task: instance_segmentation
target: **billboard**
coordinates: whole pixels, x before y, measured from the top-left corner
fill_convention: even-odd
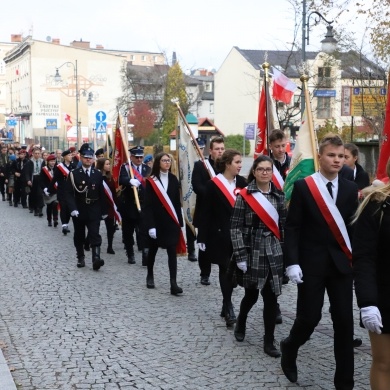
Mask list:
[[[378,87],[358,87],[342,86],[341,111],[341,116],[380,116],[385,111],[386,99],[386,89]]]

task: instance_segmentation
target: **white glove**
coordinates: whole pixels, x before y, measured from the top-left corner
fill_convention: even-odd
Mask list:
[[[360,310],[362,322],[365,328],[370,331],[379,334],[383,333],[382,332],[380,328],[383,327],[381,315],[377,307],[375,306],[368,306],[370,307],[365,307]]]
[[[50,195],[50,193],[49,193],[47,188],[44,189],[44,193],[48,198]]]
[[[247,262],[245,261],[241,262],[239,262],[237,263],[237,267],[244,273],[248,272],[247,271]]]
[[[205,243],[197,243],[197,245],[199,249],[200,250],[204,252],[206,250],[206,246]]]
[[[74,217],[78,217],[79,216],[79,212],[76,210],[75,210],[71,212],[71,216]]]
[[[131,185],[136,187],[138,188],[141,184],[139,180],[134,178],[135,179],[130,179],[130,183]]]
[[[286,267],[286,274],[289,278],[292,283],[298,284],[303,283],[302,276],[303,278],[303,274],[301,269],[299,265],[293,265]]]
[[[153,239],[157,239],[156,230],[155,228],[151,228],[153,229],[149,229],[148,233],[151,238]]]

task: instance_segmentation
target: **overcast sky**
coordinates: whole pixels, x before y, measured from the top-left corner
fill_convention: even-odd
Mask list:
[[[45,0],[19,0],[13,9],[3,15],[0,30],[0,41],[9,42],[11,34],[32,35],[34,39],[41,40],[59,38],[62,44],[68,45],[72,40],[91,41],[91,47],[101,44],[107,49],[133,50],[166,53],[170,62],[174,50],[183,70],[202,68],[218,69],[234,45],[242,49],[252,49],[287,50],[293,39],[294,25],[294,16],[290,5],[287,0],[124,0],[68,0],[61,2],[49,2]],[[326,27],[323,23],[311,29],[309,50],[318,50],[326,32]],[[351,31],[358,29],[358,23],[350,24]],[[301,42],[301,28],[297,39]]]

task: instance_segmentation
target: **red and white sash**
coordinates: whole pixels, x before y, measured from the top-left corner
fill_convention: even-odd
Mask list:
[[[186,245],[182,230],[179,221],[176,211],[166,191],[160,182],[157,178],[148,178],[148,180],[160,201],[170,216],[179,227],[180,229],[180,235],[178,243],[176,247],[176,253],[186,253]]]
[[[132,166],[131,166],[133,173],[134,178],[136,178],[141,184],[144,189],[145,187],[145,181],[144,177],[140,174],[138,170]],[[125,167],[127,171],[130,178],[131,178],[129,170],[129,165],[127,164],[126,163]]]
[[[328,191],[324,182],[319,173],[315,173],[310,176],[306,177],[305,180],[312,195],[332,233],[343,251],[347,256],[350,261],[352,258],[352,249],[345,223],[338,209]]]
[[[284,182],[284,181],[280,173],[277,168],[273,164],[273,170],[272,181],[277,189],[282,190],[283,190]]]
[[[233,208],[236,200],[236,193],[235,188],[232,188],[232,187],[228,181],[222,174],[219,174],[212,179],[212,180],[220,190],[229,202]]]
[[[255,192],[250,194],[247,192],[247,188],[241,190],[240,194],[260,219],[280,241],[281,237],[279,227],[279,216],[277,211],[270,201],[260,192]]]
[[[114,212],[115,219],[119,222],[121,222],[121,216],[118,211],[116,205],[111,191],[109,187],[105,181],[103,179],[103,182],[104,190],[109,201],[113,208]]]
[[[57,165],[57,167],[63,174],[63,175],[67,177],[68,176],[70,171],[69,170],[63,163],[61,163]]]
[[[51,182],[53,177],[53,175],[52,171],[49,170],[47,166],[43,166],[45,167],[42,167],[43,172],[45,173],[49,180],[49,182]],[[55,189],[57,189],[57,183],[55,183],[54,186]]]
[[[203,160],[205,167],[206,165],[206,168],[209,172],[210,173],[212,178],[214,178],[216,175],[214,169],[211,165],[209,159],[205,159]]]

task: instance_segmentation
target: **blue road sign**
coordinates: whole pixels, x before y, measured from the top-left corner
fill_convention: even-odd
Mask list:
[[[107,123],[108,122],[96,122],[96,134],[101,134],[106,133]]]
[[[11,119],[7,120],[8,127],[9,126],[15,126],[17,125],[17,121],[14,119]]]
[[[46,129],[50,130],[50,129],[54,130],[57,129],[57,119],[46,119]]]
[[[98,111],[96,114],[96,122],[103,122],[105,121],[107,116],[106,117],[106,113],[102,111]]]

